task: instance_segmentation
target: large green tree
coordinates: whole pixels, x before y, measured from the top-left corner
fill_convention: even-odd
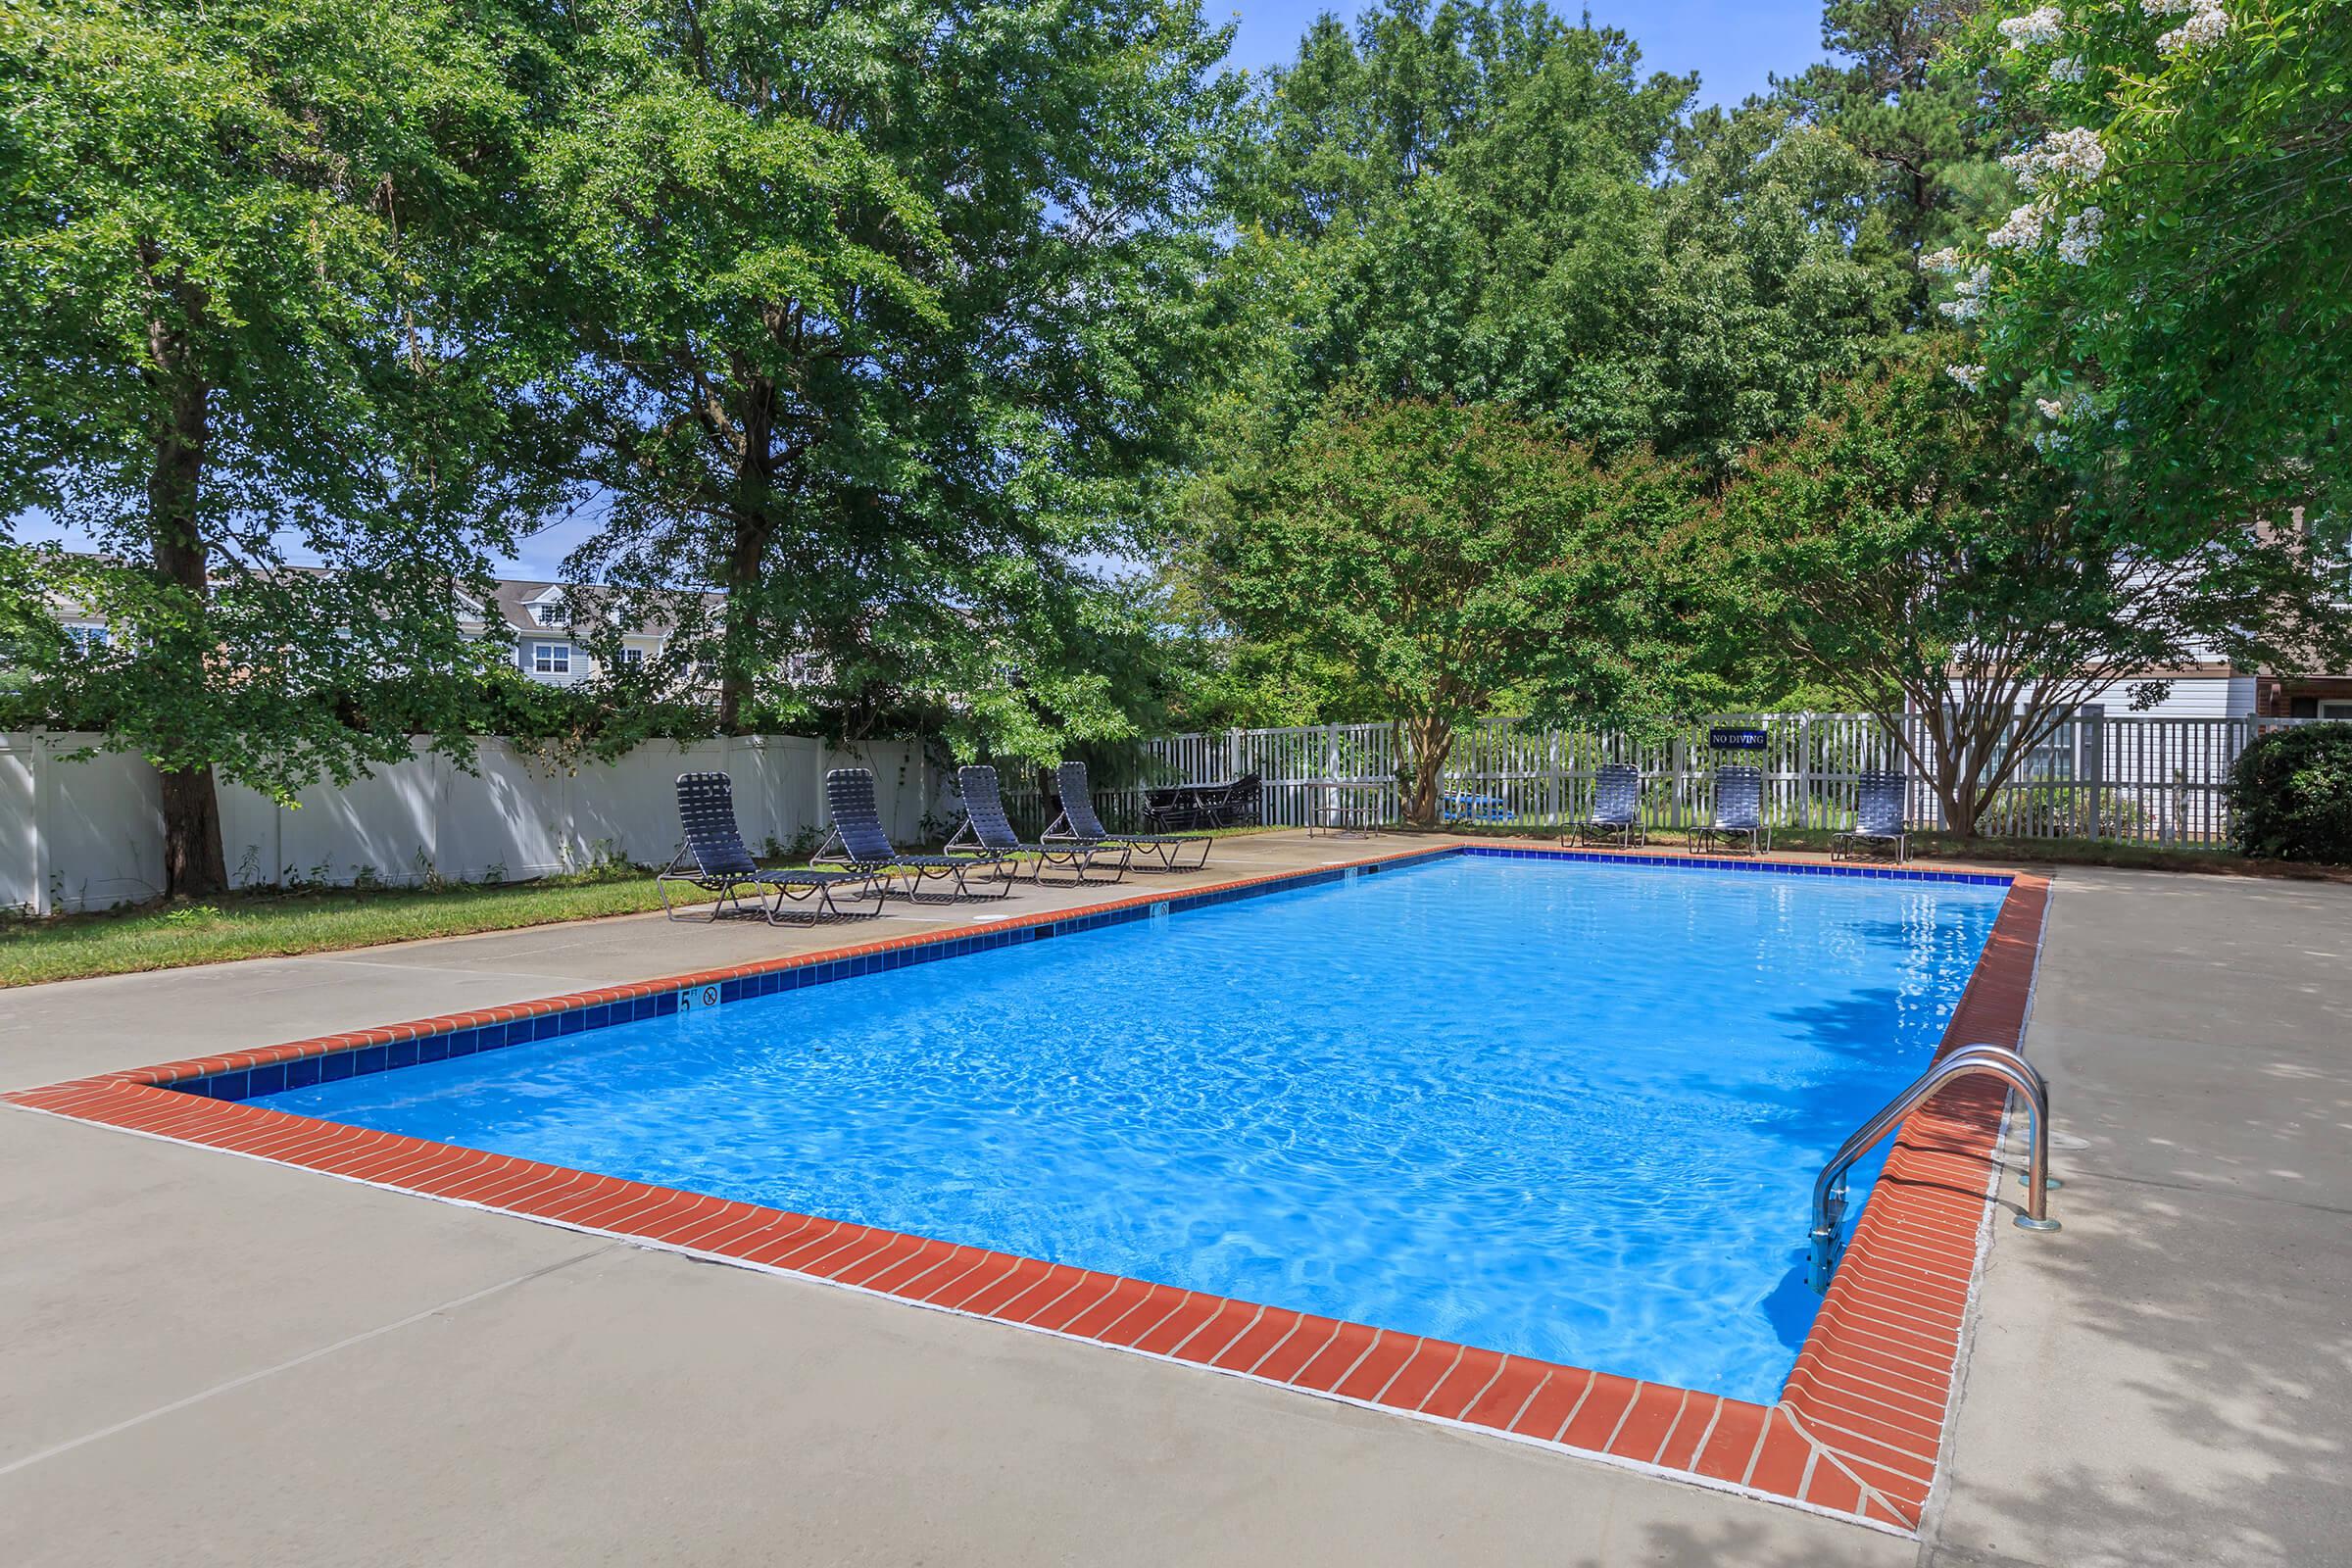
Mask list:
[[[1254,106],[1256,131],[1231,176],[1241,227],[1231,260],[1281,360],[1255,409],[1276,433],[1339,384],[1361,384],[1385,395],[1510,404],[1602,446],[1652,445],[1718,465],[1801,413],[1821,375],[1858,364],[1856,341],[1884,327],[1849,253],[1852,224],[1833,188],[1864,176],[1776,110],[1689,118],[1694,78],[1642,72],[1640,50],[1624,32],[1570,22],[1532,0],[1397,0],[1368,9],[1351,30],[1327,16],[1305,35],[1295,63],[1270,74]]]
[[[1877,270],[1885,287],[1900,301],[1906,327],[1929,319],[1930,280],[1917,271],[1917,258],[1965,236],[2000,181],[1992,143],[1970,84],[1935,71],[1936,62],[1957,39],[1982,0],[1829,0],[1823,12],[1823,45],[1838,57],[1775,83],[1772,98],[1805,122],[1835,137],[1865,160],[1870,175],[1853,188],[1862,199],[1853,213],[1852,248],[1857,259]]]
[[[2264,515],[2284,527],[2295,514],[2336,545],[2352,525],[2352,6],[2332,0],[2139,0],[2127,4],[1994,8],[1982,17],[1949,66],[1955,83],[1985,101],[2016,184],[2004,220],[1940,260],[1954,277],[1953,312],[1981,326],[1980,348],[1960,358],[1988,365],[1990,383],[2024,391],[2038,408],[2038,423],[2086,465],[2124,465],[2151,502],[2139,521],[2151,538],[2193,537],[2212,515]]]
[[[1262,466],[1334,392],[1508,408],[1603,452],[1661,451],[1720,485],[1749,446],[1789,429],[1829,378],[1854,373],[1905,317],[1915,269],[1889,264],[1875,166],[1847,142],[1781,103],[1691,115],[1692,78],[1643,73],[1632,39],[1522,0],[1397,0],[1368,8],[1351,27],[1326,16],[1251,101],[1251,132],[1227,171],[1239,227],[1216,283],[1253,349],[1218,419],[1215,457],[1175,523],[1165,564],[1170,609],[1201,672],[1188,690],[1196,709],[1359,718],[1368,689],[1274,627],[1252,640],[1228,607],[1232,570],[1206,582],[1189,543],[1226,512],[1229,477]]]
[[[1031,0],[980,9],[927,1],[894,8],[591,3],[564,17],[574,100],[532,168],[528,188],[562,239],[553,261],[576,332],[553,396],[592,416],[582,473],[610,502],[599,530],[572,559],[573,573],[649,590],[687,581],[723,589],[724,598],[679,626],[679,642],[716,664],[720,723],[730,729],[814,705],[850,730],[918,710],[979,741],[1034,749],[1117,731],[1127,723],[1104,652],[1141,644],[1143,625],[1099,580],[1102,561],[1130,550],[1151,499],[1186,457],[1219,340],[1193,298],[1213,245],[1202,169],[1234,94],[1216,69],[1227,35],[1202,24],[1195,0]]]
[[[29,0],[0,13],[0,313],[11,324],[0,362],[0,514],[49,516],[96,554],[18,550],[10,574],[25,593],[108,615],[113,641],[83,652],[51,628],[20,629],[12,707],[105,728],[108,745],[144,753],[162,771],[169,891],[205,894],[224,884],[215,775],[279,794],[408,753],[408,725],[463,731],[460,695],[473,684],[483,655],[463,640],[452,594],[510,514],[532,509],[531,486],[502,460],[510,431],[476,294],[513,263],[486,245],[458,257],[452,237],[499,207],[520,176],[514,142],[523,112],[501,56],[469,15],[442,6],[287,5],[278,0]],[[402,710],[370,717],[352,697],[396,675]]]
[[[2222,519],[2159,552],[2136,541],[2132,524],[2139,499],[2127,484],[2087,479],[2008,423],[1997,401],[1970,395],[1942,371],[1954,344],[1930,338],[1893,358],[1885,368],[1838,388],[1821,414],[1792,437],[1758,454],[1724,505],[1718,603],[1759,665],[1774,664],[1846,708],[1876,713],[1934,790],[1951,832],[1973,836],[1984,809],[2084,701],[2110,687],[2218,654],[2254,662],[2311,650],[2346,651],[2329,579],[2297,537]]]
[[[1538,711],[1621,721],[1671,708],[1683,650],[1657,637],[1659,563],[1688,530],[1692,486],[1687,474],[1633,454],[1605,461],[1541,422],[1494,406],[1363,400],[1339,392],[1273,456],[1233,481],[1230,508],[1206,545],[1207,570],[1220,610],[1247,638],[1287,644],[1341,665],[1386,704],[1411,770],[1403,807],[1408,820],[1431,823],[1454,733],[1509,690]]]

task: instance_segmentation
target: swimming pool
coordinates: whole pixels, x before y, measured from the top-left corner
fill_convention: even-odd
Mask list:
[[[1777,1396],[1816,1309],[1800,1272],[1810,1180],[1842,1135],[1925,1065],[1974,968],[2004,890],[1959,880],[1739,874],[1551,859],[1447,856],[1350,881],[1280,892],[858,977],[266,1096],[262,1106],[1040,1258],[1764,1403]]]

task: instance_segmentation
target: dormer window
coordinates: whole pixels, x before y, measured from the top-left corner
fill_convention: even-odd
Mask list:
[[[561,588],[552,585],[525,603],[535,624],[541,626],[560,626],[569,624],[569,612]]]

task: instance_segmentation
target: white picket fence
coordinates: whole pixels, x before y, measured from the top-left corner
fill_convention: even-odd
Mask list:
[[[1450,810],[1464,817],[1542,827],[1575,819],[1590,809],[1597,769],[1606,762],[1631,762],[1644,772],[1646,807],[1655,826],[1671,829],[1702,823],[1712,816],[1712,771],[1720,761],[1757,764],[1764,771],[1767,813],[1775,826],[1829,830],[1852,824],[1859,773],[1887,768],[1912,772],[1899,747],[1874,716],[1850,712],[1714,715],[1646,745],[1611,733],[1570,730],[1500,717],[1459,731],[1444,777]],[[1981,831],[1997,836],[2089,838],[2154,845],[2223,847],[2230,839],[2229,783],[2236,757],[2259,732],[2299,720],[2123,716],[2092,707],[2070,719],[2028,760],[1981,819]],[[1098,791],[1098,808],[1123,822],[1139,818],[1145,789],[1154,783],[1215,781],[1260,774],[1265,822],[1307,826],[1344,796],[1384,820],[1399,815],[1400,760],[1393,728],[1383,723],[1185,734],[1150,743],[1150,775],[1132,788]],[[1761,729],[1767,742],[1761,752],[1716,753],[1708,744],[1715,728]],[[1913,827],[1930,831],[1943,824],[1935,795],[1915,775],[1909,809]]]
[[[224,852],[232,883],[238,886],[528,879],[620,858],[642,864],[667,861],[680,841],[673,781],[681,771],[714,769],[731,775],[741,833],[756,853],[771,842],[782,847],[828,825],[822,783],[828,767],[864,764],[875,771],[885,824],[901,842],[917,842],[947,805],[919,742],[883,741],[847,754],[806,737],[755,736],[644,745],[612,762],[569,762],[501,739],[480,740],[472,772],[417,746],[414,759],[377,768],[348,788],[316,783],[289,806],[233,785],[220,789]],[[158,896],[163,883],[163,829],[158,775],[138,756],[102,752],[75,760],[103,738],[85,733],[0,733],[0,906],[37,913],[112,906]]]

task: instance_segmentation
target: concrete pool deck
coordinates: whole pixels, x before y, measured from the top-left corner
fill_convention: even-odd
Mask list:
[[[2326,1561],[2346,1532],[2347,1280],[2352,1008],[2335,983],[2352,949],[2352,888],[2071,870],[2059,876],[2030,1048],[2052,1077],[2061,1132],[2088,1142],[2059,1153],[2065,1234],[2042,1240],[1996,1227],[1943,1498],[1917,1544],[1761,1503],[1094,1349],[167,1144],[23,1113],[0,1114],[0,1276],[20,1329],[0,1357],[0,1505],[21,1561],[1164,1561],[1930,1562],[1958,1564]],[[0,1088],[839,943],[844,927],[818,935],[629,919],[0,993]],[[1279,834],[1221,844],[1212,872],[1157,888],[1360,858],[1367,847]],[[941,910],[854,927],[859,937],[939,928]],[[1092,902],[1023,891],[1025,908]]]

